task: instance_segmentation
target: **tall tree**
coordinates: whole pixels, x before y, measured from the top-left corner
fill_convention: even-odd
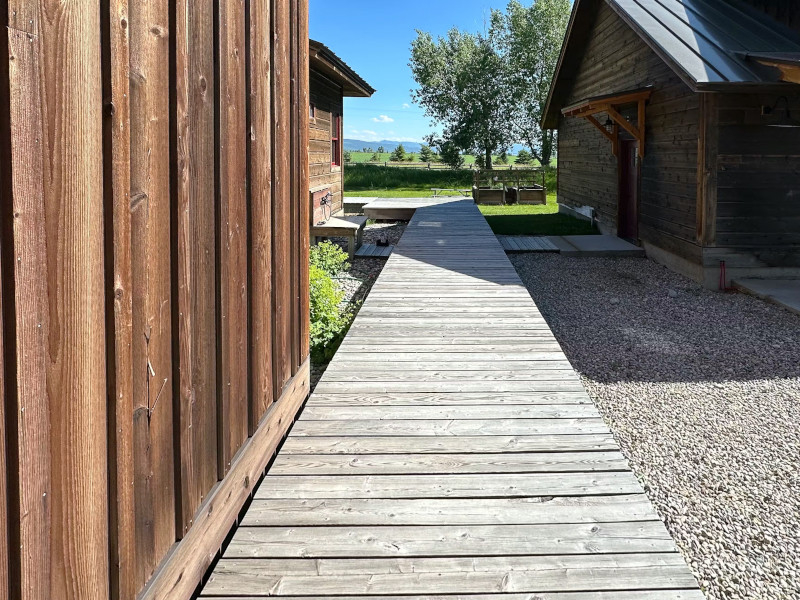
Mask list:
[[[433,153],[431,149],[428,145],[422,144],[420,151],[420,160],[423,162],[431,162],[433,159]]]
[[[549,166],[553,153],[556,133],[551,130],[543,131],[540,124],[571,12],[570,0],[537,0],[529,7],[523,6],[519,0],[510,0],[505,12],[493,11],[492,24],[504,56],[509,63],[511,83],[515,103],[518,108],[515,114],[514,127],[516,137],[530,148],[534,157],[544,166]]]
[[[462,150],[485,156],[487,169],[492,167],[492,154],[510,146],[513,141],[514,103],[507,60],[499,51],[500,46],[497,35],[503,32],[493,28],[486,34],[473,34],[452,29],[446,37],[435,39],[428,33],[417,31],[417,38],[412,42],[410,66],[418,88],[412,91],[412,98],[425,109],[427,115],[442,125],[442,137]]]
[[[401,142],[395,149],[391,155],[390,160],[393,162],[403,162],[406,157],[405,149]]]

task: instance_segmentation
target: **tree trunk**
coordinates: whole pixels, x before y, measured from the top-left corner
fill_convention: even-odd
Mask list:
[[[485,153],[485,166],[487,170],[491,170],[493,168],[492,159],[492,154],[491,149],[486,148]]]
[[[541,162],[543,167],[549,167],[551,160],[554,142],[554,138],[555,134],[553,130],[544,132],[542,142],[542,155]]]

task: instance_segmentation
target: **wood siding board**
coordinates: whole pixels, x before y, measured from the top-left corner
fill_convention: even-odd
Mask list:
[[[291,377],[292,362],[291,357],[291,304],[292,300],[291,291],[291,146],[290,47],[290,25],[289,0],[272,0],[273,52],[273,187],[273,320],[274,397],[279,397],[285,384]]]
[[[54,597],[69,599],[91,596],[107,598],[108,553],[106,387],[105,356],[104,325],[102,107],[99,4],[91,3],[61,5],[44,15],[38,2],[9,2],[9,65],[14,247],[18,417],[18,464],[21,558],[16,592],[22,599]],[[84,44],[85,38],[98,34],[98,44]],[[30,19],[23,24],[18,18],[24,13]]]
[[[250,83],[250,136],[251,270],[251,289],[250,294],[251,316],[251,369],[250,432],[254,431],[274,399],[272,340],[273,336],[272,229],[272,144],[272,99],[271,0],[250,0],[250,62],[251,66]]]
[[[300,257],[299,255],[300,329],[300,348],[299,363],[303,364],[310,356],[310,286],[308,264],[309,264],[310,232],[309,228],[311,211],[305,192],[311,186],[309,156],[307,149],[309,145],[309,97],[310,93],[309,48],[305,42],[308,38],[309,28],[309,15],[301,2],[298,6],[298,38],[300,45],[298,68],[299,91],[301,95],[299,108],[300,116],[298,126],[299,130],[300,166],[299,172],[300,180],[299,205],[300,215],[299,223],[300,233],[298,242]],[[342,184],[340,192],[344,189],[342,172]]]
[[[179,470],[180,474],[178,528],[179,538],[189,530],[195,513],[208,492],[217,480],[217,385],[216,358],[218,339],[216,332],[217,299],[215,290],[216,268],[214,188],[215,184],[214,164],[216,155],[214,140],[214,112],[216,104],[213,92],[216,79],[213,51],[213,3],[209,0],[180,1],[176,5],[175,41],[176,69],[175,138],[177,159],[175,164],[178,257],[177,262],[178,301],[179,391]]]
[[[191,598],[239,515],[240,509],[253,492],[253,487],[263,474],[269,461],[288,430],[309,392],[310,382],[310,364],[306,361],[288,384],[284,395],[272,405],[256,432],[245,444],[233,463],[226,479],[217,486],[200,511],[192,528],[148,586],[141,594],[139,600],[187,600]]]
[[[243,0],[221,0],[219,4],[218,24],[219,140],[219,232],[220,298],[221,352],[218,407],[218,475],[221,480],[230,466],[231,459],[249,435],[248,408],[248,334],[247,321],[248,305],[246,176],[247,170],[245,151],[247,130],[245,75],[245,8]]]
[[[130,72],[128,14],[128,0],[110,0],[103,10],[104,96],[111,103],[105,117],[104,150],[106,221],[106,256],[113,258],[106,262],[107,359],[109,411],[108,419],[109,451],[110,595],[116,600],[134,600],[137,589],[134,568],[136,558],[135,549],[134,456],[133,451],[133,366],[132,339],[133,323],[132,300],[130,182]]]
[[[48,280],[40,275],[47,272],[46,247],[40,242],[45,239],[45,202],[42,141],[43,137],[39,73],[40,49],[35,36],[10,27],[8,31],[10,119],[11,197],[13,205],[13,281],[15,316],[16,408],[13,420],[18,430],[12,433],[18,444],[14,482],[18,487],[13,493],[18,503],[13,543],[27,550],[16,555],[11,593],[22,598],[43,598],[47,595],[51,574],[50,553],[51,503],[40,502],[51,491],[50,436],[50,419],[47,403],[47,342],[49,335]]]
[[[135,4],[130,5],[131,117],[131,205],[132,281],[137,293],[133,299],[134,413],[137,579],[140,586],[150,578],[162,556],[169,550],[175,539],[175,498],[172,388],[171,261],[168,249],[171,243],[170,219],[169,38],[169,6],[165,0]]]

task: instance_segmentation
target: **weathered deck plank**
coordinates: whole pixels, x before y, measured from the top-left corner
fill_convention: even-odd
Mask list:
[[[359,313],[356,321],[284,445],[205,588],[206,597],[381,598],[440,600],[467,595],[473,600],[702,600],[697,584],[554,337],[480,213],[471,202],[457,201],[419,209]]]

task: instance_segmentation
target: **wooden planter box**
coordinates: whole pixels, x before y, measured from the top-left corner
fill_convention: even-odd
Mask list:
[[[473,187],[473,198],[477,204],[498,205],[503,205],[505,201],[505,189],[483,188]]]
[[[517,202],[520,204],[546,204],[546,190],[540,186],[534,186],[530,187],[521,187],[517,189]]]

